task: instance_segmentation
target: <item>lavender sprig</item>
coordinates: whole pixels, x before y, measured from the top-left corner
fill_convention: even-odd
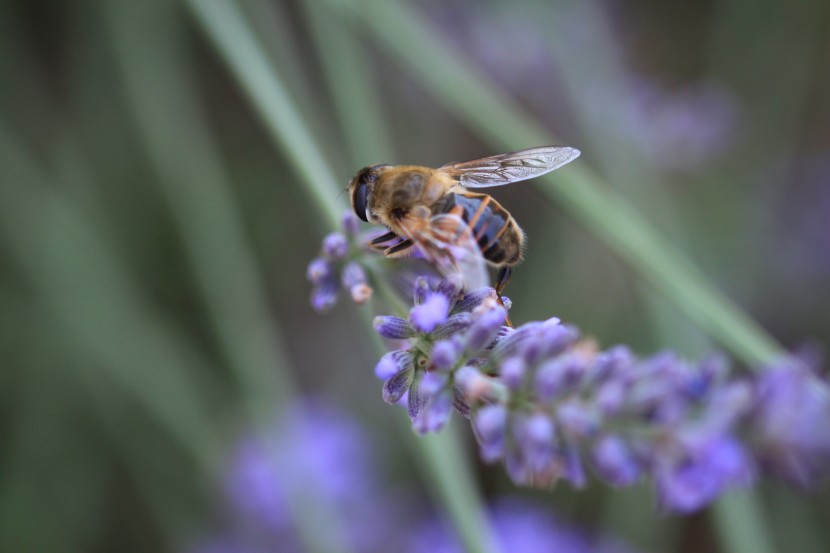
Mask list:
[[[665,511],[687,513],[704,507],[729,489],[750,485],[762,474],[775,475],[802,487],[811,486],[830,471],[830,383],[796,358],[786,358],[749,376],[734,376],[726,359],[712,355],[698,362],[689,362],[668,351],[641,358],[623,345],[601,351],[576,328],[555,318],[527,323],[516,328],[505,326],[507,311],[492,288],[462,292],[457,284],[445,281],[434,283],[425,277],[415,280],[412,309],[399,316],[377,316],[374,328],[397,348],[381,358],[374,371],[383,381],[383,399],[391,404],[405,400],[416,433],[441,430],[454,409],[469,419],[485,462],[502,462],[512,480],[520,485],[551,487],[563,479],[579,489],[587,485],[589,470],[614,487],[630,486],[648,477],[653,482],[658,502]]]
[[[328,311],[336,304],[340,287],[344,288],[355,303],[362,304],[368,301],[374,292],[369,283],[364,259],[371,255],[370,241],[380,234],[376,231],[361,232],[358,220],[354,213],[346,212],[342,218],[341,231],[331,233],[324,238],[320,255],[309,263],[306,273],[307,279],[312,283],[311,304],[316,311],[323,312]]]

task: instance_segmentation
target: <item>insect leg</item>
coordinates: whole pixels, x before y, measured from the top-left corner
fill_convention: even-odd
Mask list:
[[[389,241],[398,236],[395,233],[390,231],[385,234],[374,239],[370,243],[370,245],[375,246]]]
[[[503,266],[499,271],[497,278],[497,282],[495,288],[498,295],[500,297],[510,278],[512,274],[512,266]]]
[[[410,239],[406,239],[395,245],[385,250],[384,254],[389,257],[401,257],[407,255],[408,251],[415,243]]]

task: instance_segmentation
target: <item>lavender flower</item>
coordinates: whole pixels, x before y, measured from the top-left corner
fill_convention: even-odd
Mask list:
[[[336,304],[340,287],[345,289],[356,304],[363,304],[371,298],[373,289],[369,284],[366,270],[364,266],[366,256],[369,255],[371,240],[379,234],[377,230],[360,233],[357,218],[353,213],[347,212],[342,219],[342,231],[329,234],[324,238],[320,256],[315,258],[309,263],[306,276],[312,284],[311,305],[318,312],[328,311]]]
[[[461,362],[476,364],[479,354],[493,346],[506,318],[506,310],[497,303],[495,290],[489,289],[461,294],[457,286],[444,282],[432,289],[426,279],[417,279],[414,288],[415,306],[409,311],[409,319],[387,316],[375,318],[375,329],[386,339],[408,340],[406,349],[398,350],[382,358],[375,372],[384,379],[383,398],[389,403],[396,403],[408,392],[408,410],[416,431],[420,433],[439,430],[445,425],[453,408],[466,416],[469,410],[464,393],[459,390],[455,381],[455,373],[462,368]],[[393,366],[397,372],[391,375]]]
[[[647,477],[653,480],[659,506],[669,512],[686,513],[701,509],[730,489],[751,485],[762,474],[776,475],[805,488],[830,473],[830,384],[800,362],[787,358],[751,377],[734,377],[724,357],[713,355],[694,363],[667,351],[641,358],[622,345],[601,352],[592,341],[582,339],[578,329],[555,318],[514,327],[506,325],[506,303],[490,288],[463,292],[456,282],[415,278],[410,312],[375,318],[375,329],[397,348],[379,360],[374,372],[384,381],[382,395],[387,403],[405,402],[416,433],[440,431],[454,409],[469,419],[485,462],[502,462],[516,484],[550,488],[563,480],[578,488],[586,486],[591,472],[615,487],[629,486]],[[314,261],[308,273],[327,274],[328,268]]]
[[[488,289],[435,301],[434,320],[418,329],[413,322],[423,315],[410,315],[410,320],[383,318],[378,330],[385,336],[407,339],[408,348],[395,353],[397,372],[377,370],[385,376],[384,399],[393,403],[409,390],[409,410],[417,433],[441,429],[449,416],[451,400],[471,413],[472,425],[485,462],[504,461],[507,472],[517,484],[550,487],[563,479],[579,489],[587,484],[588,468],[614,486],[630,486],[646,475],[653,479],[659,503],[666,511],[685,513],[702,508],[730,489],[753,484],[762,467],[805,486],[826,474],[830,460],[830,387],[812,372],[786,364],[754,378],[729,378],[729,367],[721,356],[710,356],[695,364],[666,351],[641,359],[620,345],[602,353],[591,342],[580,339],[579,330],[556,319],[528,323],[515,329],[503,326],[506,312],[495,299],[495,292]],[[440,293],[433,291],[416,297],[433,298]],[[443,330],[453,319],[452,332]]]
[[[320,400],[309,400],[288,410],[264,437],[271,440],[267,445],[259,435],[243,438],[233,451],[225,478],[225,511],[230,515],[216,534],[196,541],[184,550],[190,553],[250,553],[273,550],[277,543],[279,551],[289,553],[305,551],[295,530],[289,503],[297,497],[314,495],[331,507],[341,523],[337,528],[326,528],[327,532],[338,532],[347,549],[352,551],[383,552],[393,532],[402,527],[404,519],[395,496],[381,486],[372,453],[372,445],[361,427],[344,413]]]

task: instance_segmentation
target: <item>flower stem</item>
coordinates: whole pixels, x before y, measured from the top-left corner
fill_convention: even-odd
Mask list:
[[[333,171],[289,95],[276,69],[272,67],[253,33],[234,4],[223,2],[201,2],[197,0],[184,0],[239,82],[262,117],[268,131],[277,144],[287,152],[297,173],[303,177],[304,187],[311,195],[317,209],[324,214],[330,230],[337,228],[342,211],[335,201],[338,189]],[[468,550],[483,553],[493,550],[486,540],[488,533],[483,527],[483,508],[475,491],[467,464],[461,460],[457,442],[448,435],[437,439],[416,441],[431,477],[426,480],[434,495],[442,501]]]

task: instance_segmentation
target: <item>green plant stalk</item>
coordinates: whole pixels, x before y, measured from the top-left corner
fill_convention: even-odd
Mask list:
[[[766,362],[779,355],[781,350],[772,338],[716,287],[684,256],[638,215],[623,198],[583,164],[576,163],[544,179],[556,185],[539,187],[543,193],[560,204],[580,220],[624,259],[646,280],[672,301],[688,316],[738,357],[753,365]],[[396,0],[323,0],[355,19],[383,45],[384,49],[417,77],[445,107],[499,150],[512,150],[522,147],[558,142],[557,138],[534,121],[471,64],[414,9]]]
[[[184,241],[215,332],[240,386],[244,404],[259,440],[267,446],[268,455],[276,457],[278,453],[272,426],[273,413],[285,412],[297,389],[279,341],[280,331],[265,310],[268,303],[252,248],[244,236],[242,223],[225,169],[220,163],[221,155],[202,111],[189,66],[179,43],[175,39],[175,11],[163,3],[135,4],[128,13],[122,6],[109,10],[112,33],[126,86],[127,99],[133,110],[142,139]],[[302,541],[312,551],[331,552],[348,551],[344,525],[335,510],[319,496],[291,486],[291,500],[287,504]],[[152,20],[155,31],[150,41],[135,20]]]
[[[295,170],[302,176],[318,210],[326,215],[329,228],[333,229],[339,226],[342,210],[334,200],[338,189],[337,180],[313,137],[304,123],[277,72],[270,65],[255,37],[235,6],[229,3],[184,0],[236,77],[263,119],[266,127],[277,144],[288,153]],[[444,500],[444,506],[467,548],[475,552],[491,552],[491,547],[483,540],[486,533],[481,526],[483,509],[474,491],[473,481],[462,458],[458,441],[446,435],[416,441],[432,477],[425,480],[433,489],[433,495]]]
[[[343,143],[348,146],[353,167],[361,167],[380,159],[394,159],[389,130],[378,107],[380,103],[372,82],[373,76],[366,63],[367,55],[352,33],[331,15],[331,10],[316,2],[304,3],[304,13],[309,24],[319,59],[323,60],[324,74],[344,136]],[[477,512],[470,511],[469,505],[479,505],[483,502],[463,458],[461,430],[456,424],[449,425],[441,433],[418,437],[411,432],[411,422],[406,416],[397,417],[408,447],[421,459],[426,481],[443,483],[429,488],[435,502],[451,506],[448,510],[462,538],[476,550],[493,550],[495,540],[480,508]],[[375,271],[370,273],[382,299],[396,316],[407,317],[407,309],[385,279]],[[379,353],[383,352],[382,345],[378,343]],[[422,446],[424,440],[428,441],[427,447]],[[461,512],[466,512],[466,516],[458,517]],[[455,482],[451,489],[447,482]]]
[[[205,398],[215,396],[213,383],[200,376],[210,364],[165,316],[151,308],[114,248],[106,239],[107,234],[89,223],[88,218],[36,166],[29,155],[12,138],[0,122],[0,167],[4,168],[0,184],[0,235],[41,298],[45,307],[63,329],[67,340],[72,340],[104,369],[106,375],[183,444],[188,444],[205,459],[216,459],[218,455],[209,425]]]

